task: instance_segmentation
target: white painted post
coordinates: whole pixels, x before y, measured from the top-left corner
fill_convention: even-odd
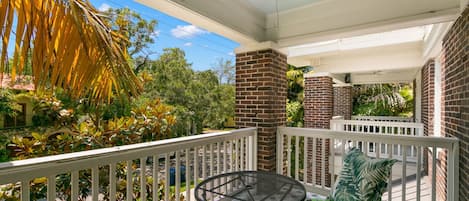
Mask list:
[[[147,157],[143,157],[141,158],[140,159],[140,184],[141,196],[141,200],[147,200],[146,189],[146,161]]]
[[[132,160],[128,160],[126,163],[126,167],[127,171],[126,178],[127,183],[126,184],[126,200],[128,201],[132,201],[133,199],[133,189],[132,172],[133,172],[132,167]]]
[[[73,171],[71,174],[71,201],[78,201],[79,193],[79,171]],[[114,187],[114,191],[115,193],[115,189]],[[115,188],[115,185],[114,186]]]
[[[56,175],[52,175],[47,178],[47,200],[50,201],[55,201],[56,199]]]
[[[30,190],[29,181],[22,181],[21,184],[21,201],[29,201],[30,199]]]

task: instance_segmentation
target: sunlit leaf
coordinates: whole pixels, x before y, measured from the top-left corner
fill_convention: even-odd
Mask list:
[[[127,61],[129,57],[126,49],[127,37],[111,30],[110,24],[105,22],[105,17],[101,14],[86,0],[2,0],[0,4],[0,35],[2,39],[0,59],[0,73],[6,72],[9,59],[8,47],[13,43],[13,62],[10,71],[13,81],[17,75],[23,73],[28,52],[32,52],[32,70],[36,87],[40,90],[50,90],[56,87],[62,87],[75,97],[90,96],[95,102],[109,101],[114,93],[122,91],[128,95],[134,95],[139,93],[141,85]]]

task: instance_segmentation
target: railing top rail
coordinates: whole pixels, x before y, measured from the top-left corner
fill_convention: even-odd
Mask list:
[[[390,119],[413,119],[410,117],[394,116],[363,116],[353,115],[352,118],[375,118]]]
[[[322,138],[329,138],[341,140],[367,141],[372,142],[390,144],[410,145],[415,146],[435,147],[451,149],[454,145],[454,144],[459,142],[459,139],[452,137],[444,137],[422,136],[414,136],[392,135],[385,135],[361,133],[353,133],[341,131],[333,131],[326,129],[299,128],[288,127],[279,127],[278,130],[279,134],[287,135],[292,136],[313,137]]]
[[[331,123],[342,124],[354,124],[363,125],[382,126],[392,126],[409,127],[422,128],[423,130],[423,125],[422,123],[406,122],[397,122],[377,121],[373,121],[355,120],[330,120]]]
[[[79,170],[85,168],[84,164],[103,165],[116,162],[135,159],[144,156],[150,156],[159,153],[163,153],[194,147],[200,145],[213,143],[235,139],[241,137],[251,136],[255,135],[256,128],[245,128],[231,131],[227,131],[200,135],[183,137],[156,141],[106,148],[79,152],[50,156],[0,163],[0,173],[1,183],[8,182],[3,180],[4,176],[10,174],[19,174],[22,172],[30,172],[33,170],[41,170],[48,171],[48,169],[53,169],[55,170],[63,168],[62,172],[74,170]]]

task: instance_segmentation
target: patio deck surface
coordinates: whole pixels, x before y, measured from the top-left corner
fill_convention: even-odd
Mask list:
[[[405,200],[416,200],[416,191],[417,187],[416,176],[416,163],[407,163],[406,167],[406,195]],[[402,200],[402,162],[398,162],[393,166],[392,179],[393,177],[392,188],[392,200]],[[431,200],[431,186],[430,179],[426,176],[422,175],[420,189],[421,187],[420,199],[421,201]],[[383,193],[383,201],[388,201],[388,192]]]

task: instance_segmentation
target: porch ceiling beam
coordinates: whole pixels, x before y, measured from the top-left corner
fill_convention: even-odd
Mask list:
[[[134,0],[137,2],[158,10],[164,13],[182,20],[207,30],[221,35],[241,44],[250,44],[260,42],[265,40],[265,15],[245,4],[240,3],[237,1],[201,0]]]
[[[340,52],[329,55],[324,55],[319,58],[320,59],[308,56],[288,58],[288,62],[293,65],[297,65],[294,61],[310,61],[316,72],[344,73],[348,73],[372,71],[380,71],[413,68],[419,66],[423,66],[424,62],[422,55],[422,42],[412,42],[414,43],[409,43],[383,47],[365,48],[367,49],[353,50]]]
[[[365,73],[353,73],[351,76],[351,83],[354,84],[368,84],[389,83],[407,83],[412,82],[415,78],[418,72],[418,68],[415,68],[411,69],[405,69],[398,71],[393,71],[381,73],[378,73],[374,74],[373,72]]]
[[[362,35],[390,31],[399,29],[451,21],[455,20],[458,16],[459,8],[444,9],[446,10],[430,11],[409,16],[390,16],[387,19],[377,20],[371,14],[369,17],[369,21],[365,20],[354,20],[356,21],[343,20],[353,16],[353,13],[349,16],[335,16],[320,20],[324,22],[312,19],[306,22],[301,22],[301,24],[281,24],[277,34],[278,38],[277,39],[279,46],[283,48],[310,43],[325,41]],[[333,23],[326,23],[336,21],[348,22],[347,24]],[[271,28],[266,34],[271,36],[273,31]],[[356,11],[359,13],[363,11]]]

